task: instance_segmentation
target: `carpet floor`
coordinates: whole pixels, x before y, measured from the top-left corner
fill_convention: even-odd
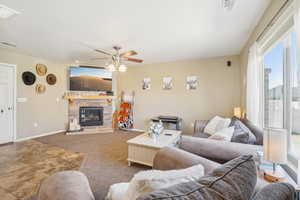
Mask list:
[[[110,185],[121,182],[127,182],[132,178],[134,174],[141,170],[151,169],[150,168],[142,165],[134,164],[128,168],[127,157],[128,150],[126,142],[127,140],[136,136],[141,133],[117,131],[113,133],[106,133],[87,135],[72,135],[58,134],[39,138],[34,140],[44,143],[64,148],[71,151],[84,153],[84,159],[80,169],[88,178],[93,192],[95,196],[96,200],[103,200],[107,193]]]

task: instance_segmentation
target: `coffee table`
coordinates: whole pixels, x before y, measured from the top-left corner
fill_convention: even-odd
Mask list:
[[[178,143],[180,139],[181,135],[182,132],[177,130],[164,130],[162,134],[155,140],[152,138],[148,136],[148,133],[144,133],[138,136],[127,141],[128,147],[128,164],[130,167],[132,162],[141,164],[146,165],[152,167],[153,165],[153,160],[156,154],[161,148],[169,146],[176,146]]]

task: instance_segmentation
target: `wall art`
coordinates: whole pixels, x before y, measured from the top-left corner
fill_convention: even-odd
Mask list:
[[[196,76],[187,76],[186,79],[186,86],[187,90],[196,90],[198,85],[198,77]]]
[[[144,78],[143,81],[142,89],[144,90],[148,90],[151,89],[151,78]]]
[[[163,89],[166,90],[171,90],[173,87],[173,81],[172,77],[163,77]]]

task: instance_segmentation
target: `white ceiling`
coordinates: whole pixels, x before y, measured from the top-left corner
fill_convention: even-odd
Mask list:
[[[225,11],[221,5],[221,0],[89,0],[0,0],[0,3],[21,12],[19,16],[4,20],[0,20],[0,42],[8,42],[17,44],[17,51],[35,56],[52,60],[56,62],[72,63],[76,60],[85,61],[95,57],[104,57],[95,53],[87,46],[103,49],[110,49],[114,45],[121,45],[126,50],[135,50],[140,54],[136,57],[144,59],[146,63],[153,63],[170,61],[239,54],[242,48],[271,0],[236,0],[236,4],[232,11]]]

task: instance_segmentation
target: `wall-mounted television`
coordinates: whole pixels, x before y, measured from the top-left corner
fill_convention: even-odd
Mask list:
[[[69,71],[70,83],[70,90],[73,91],[106,91],[111,92],[112,90],[112,72],[103,68],[89,67],[82,66],[78,67],[70,67]]]

